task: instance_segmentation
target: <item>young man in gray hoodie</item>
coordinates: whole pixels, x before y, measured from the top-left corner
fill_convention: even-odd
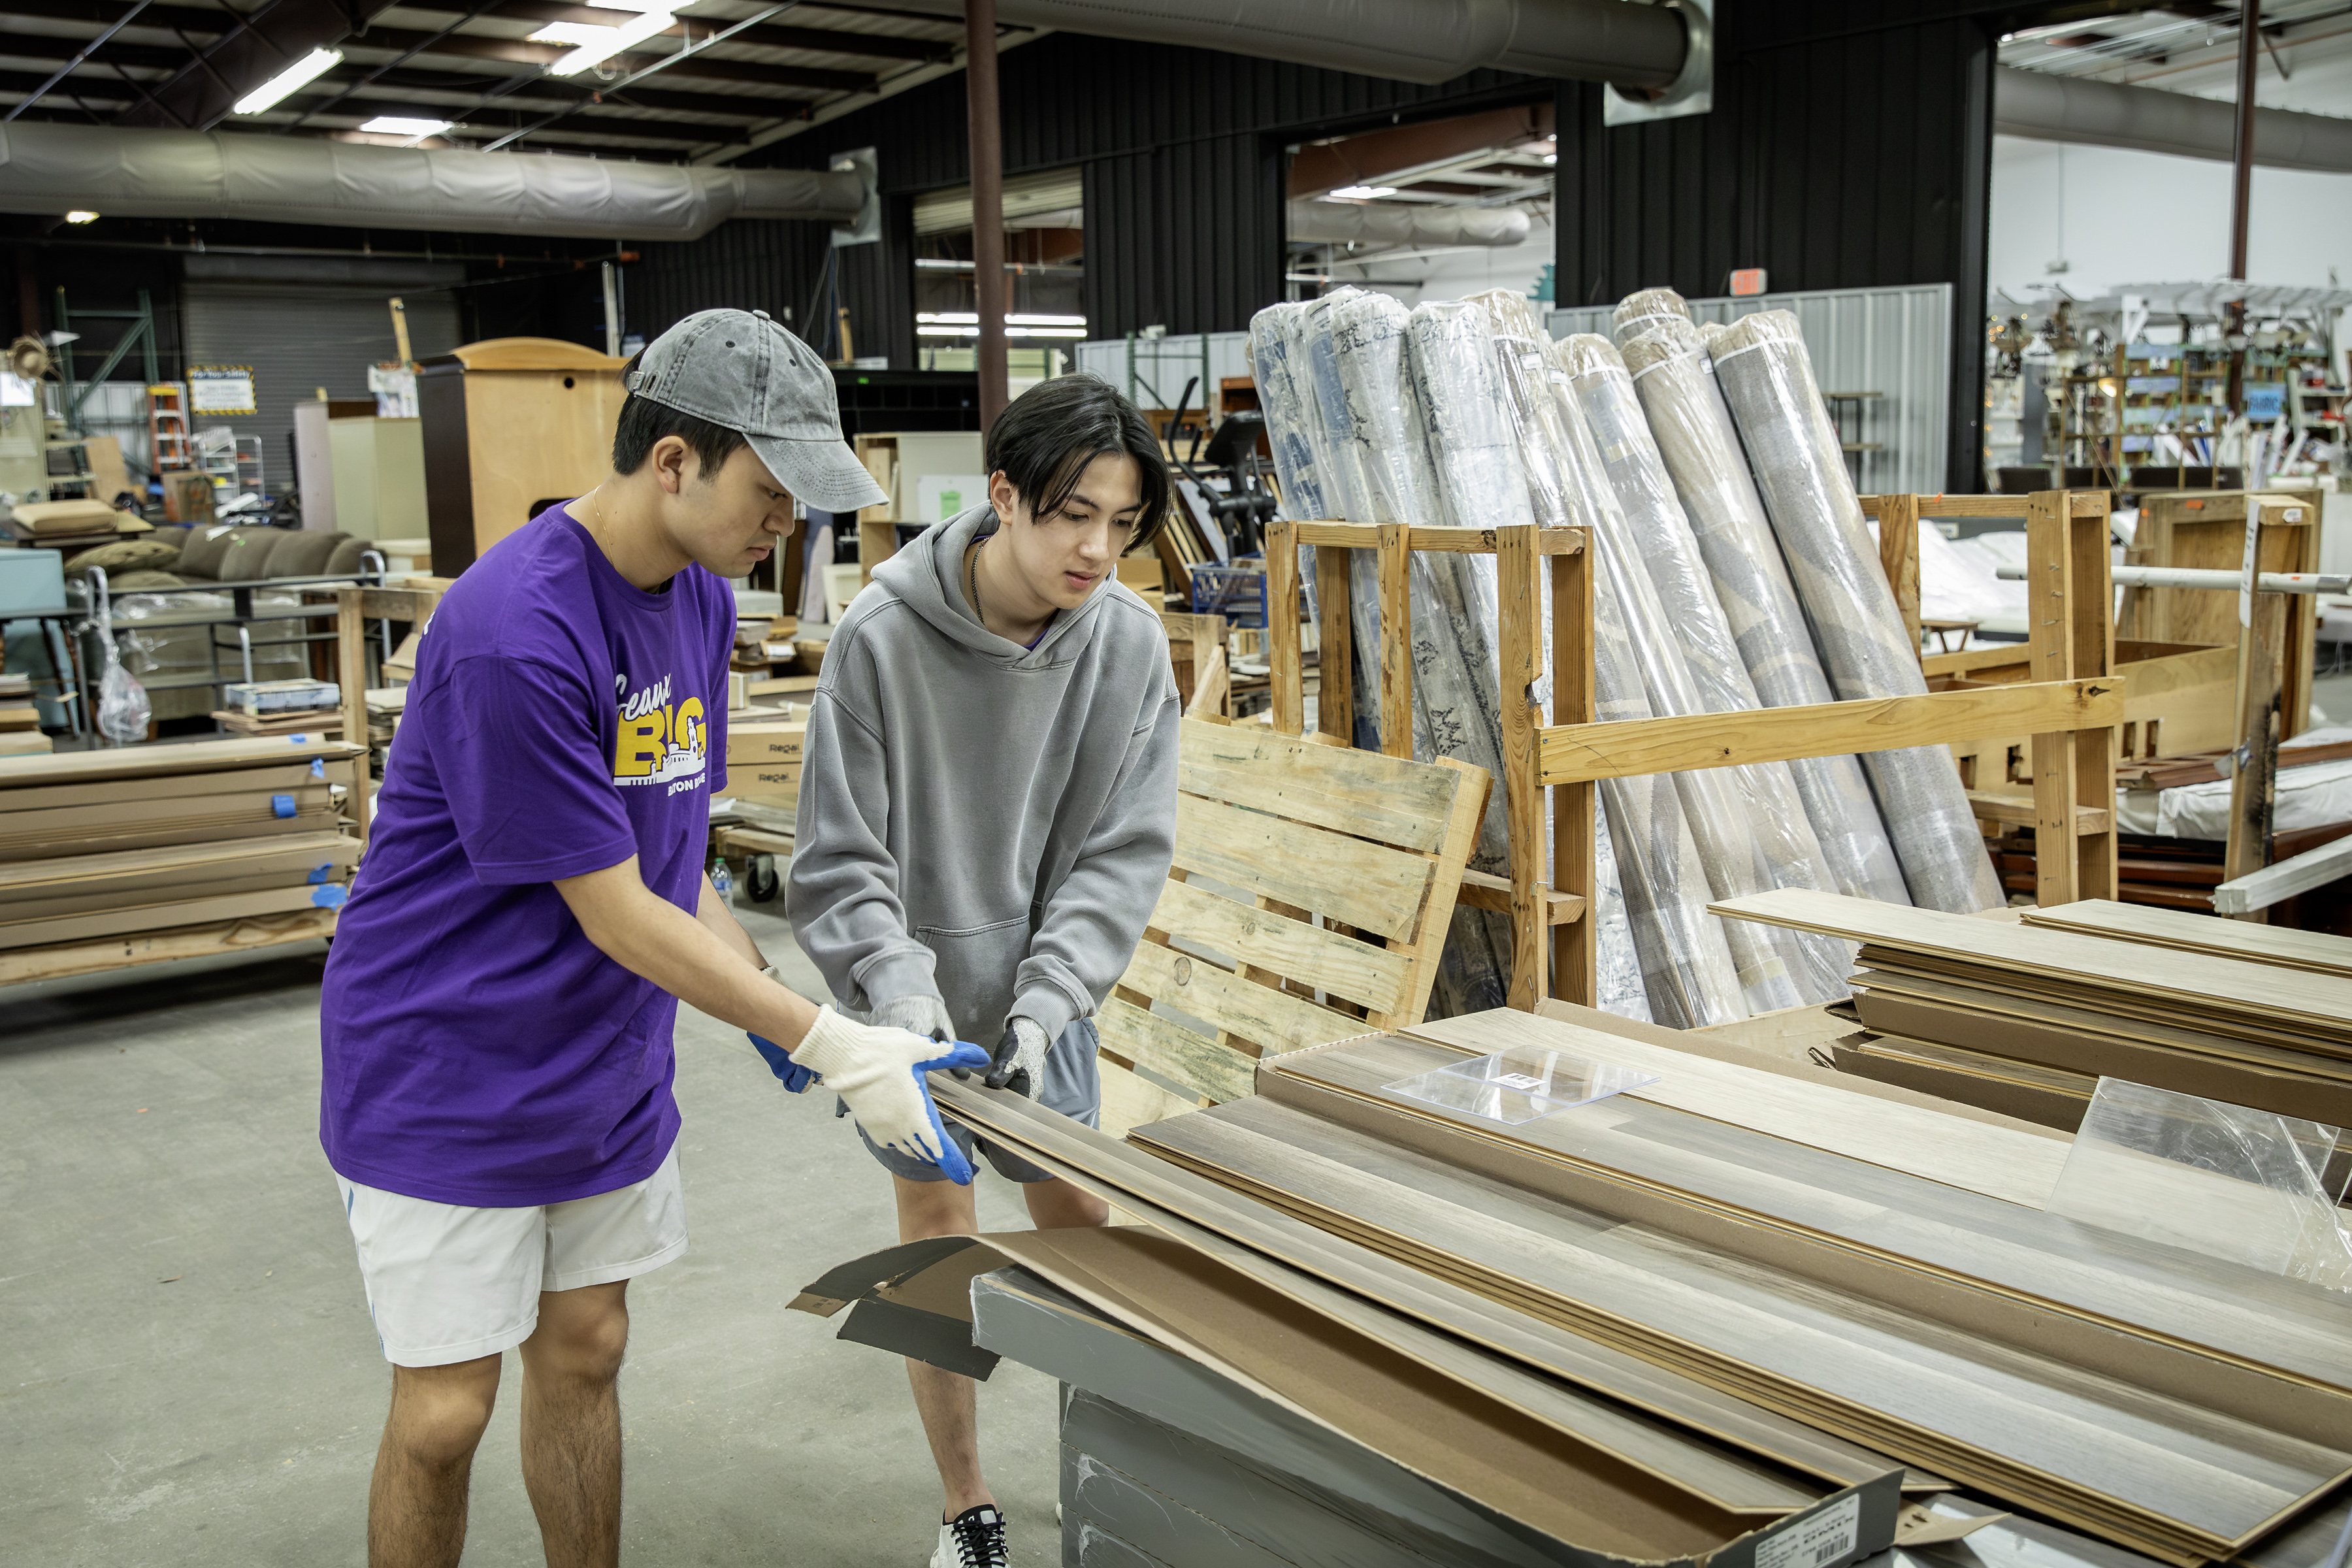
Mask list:
[[[1158,528],[1168,504],[1169,479],[1158,444],[1135,407],[1100,379],[1075,374],[1034,386],[1001,415],[986,442],[990,502],[933,527],[877,570],[834,634],[808,722],[789,897],[797,939],[844,1007],[921,1036],[996,1043],[987,1080],[1094,1126],[1101,1103],[1093,1014],[1129,963],[1172,863],[1181,710],[1159,614],[1115,579],[1116,558]],[[992,1568],[1007,1561],[1003,1521],[980,1471],[971,1380],[910,1360],[908,1373],[944,1489],[934,1568]],[[977,1229],[974,1194],[930,1165],[873,1144],[866,1145],[893,1175],[902,1241]],[[1103,1202],[983,1142],[988,1162],[1023,1189],[1040,1227],[1105,1224]],[[970,1157],[971,1134],[949,1126]]]

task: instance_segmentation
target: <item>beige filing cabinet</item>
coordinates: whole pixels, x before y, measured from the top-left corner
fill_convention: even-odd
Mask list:
[[[427,534],[422,419],[370,417],[332,419],[329,424],[336,527],[360,539],[411,539]]]
[[[609,470],[611,447],[625,391],[620,374],[626,362],[559,339],[508,338],[474,343],[423,363],[418,379],[427,525],[437,575],[454,577],[493,544],[528,521],[543,500],[572,499],[596,485]]]

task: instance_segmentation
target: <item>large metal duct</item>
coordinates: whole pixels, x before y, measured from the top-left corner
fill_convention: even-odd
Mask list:
[[[1686,52],[1685,13],[1669,5],[1637,4],[1628,0],[996,0],[1000,22],[1160,44],[1188,46],[1424,84],[1445,82],[1478,68],[1491,68],[1542,77],[1612,82],[1627,89],[1661,89],[1675,81]],[[961,18],[962,0],[895,0],[900,9]]]
[[[2148,151],[2180,156],[2228,161],[2233,157],[2235,109],[2231,103],[2157,89],[2000,67],[1996,77],[1994,128],[1999,134]],[[2255,114],[2254,161],[2263,166],[2338,173],[2352,172],[2352,120],[2305,112],[2258,108]]]
[[[692,240],[730,218],[800,219],[835,223],[855,220],[864,202],[864,180],[857,174],[669,165],[572,157],[413,149],[301,138],[25,122],[0,124],[0,211],[50,215],[83,207],[119,216],[241,219],[340,226],[640,240]]]
[[[1304,200],[1287,204],[1287,237],[1293,242],[1345,244],[1507,247],[1524,242],[1531,228],[1529,214],[1518,208],[1414,207]]]

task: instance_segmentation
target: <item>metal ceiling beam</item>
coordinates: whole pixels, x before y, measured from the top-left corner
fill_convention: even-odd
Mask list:
[[[536,65],[550,65],[571,51],[568,46],[459,34],[436,39],[433,35],[378,27],[355,42],[359,47],[401,52],[422,46],[422,54]],[[872,92],[877,81],[871,74],[738,60],[719,59],[698,56],[669,67],[665,75],[811,88],[835,91]],[[612,56],[606,64],[632,72],[660,62],[661,54],[640,52]]]
[[[189,52],[183,47],[131,43],[116,39],[89,51],[90,63],[127,66],[145,69],[175,72],[189,62]],[[11,34],[0,37],[0,57],[26,59],[69,61],[88,47],[86,40],[44,36]]]
[[[881,59],[926,61],[950,58],[952,43],[763,23],[737,36],[740,41],[768,47],[852,55]],[[503,18],[541,22],[575,21],[605,26],[614,25],[614,11],[560,0],[501,0],[484,14]],[[402,8],[422,12],[460,14],[464,6],[450,0],[408,0]],[[698,31],[712,30],[728,25],[724,17],[688,16],[682,19]],[[75,4],[83,0],[43,0],[47,3]]]
[[[701,93],[635,87],[617,96],[646,109],[725,116],[754,121],[776,118],[803,110],[811,100],[784,94],[732,94]],[[418,91],[462,94],[471,97],[506,79],[500,76],[401,69],[387,72],[378,84]],[[606,89],[578,86],[567,79],[544,78],[517,89],[505,101],[553,99],[556,106],[594,97]],[[582,112],[596,113],[603,104],[593,102],[583,105]]]
[[[203,47],[165,81],[152,89],[154,99],[126,110],[118,120],[123,125],[171,127],[173,122],[205,130],[229,116],[239,95],[261,85],[314,48],[332,47],[345,40],[389,5],[384,0],[267,0],[235,21],[210,44]]]

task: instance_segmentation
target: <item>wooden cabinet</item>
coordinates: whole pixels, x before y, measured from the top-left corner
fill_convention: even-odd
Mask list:
[[[609,473],[611,447],[625,391],[621,374],[626,362],[565,341],[508,337],[467,345],[421,365],[418,384],[428,526],[436,571],[454,577],[493,544],[529,521],[545,502],[576,498]]]

